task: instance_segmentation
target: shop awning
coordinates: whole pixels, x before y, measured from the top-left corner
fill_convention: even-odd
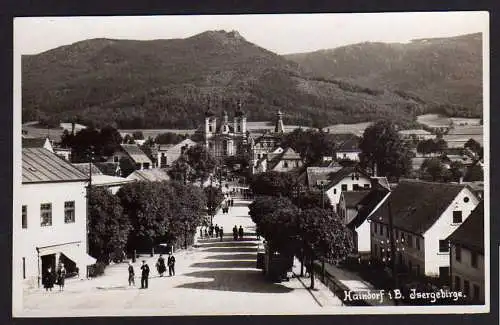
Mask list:
[[[67,246],[61,247],[60,252],[75,262],[77,265],[80,264],[79,267],[91,265],[96,263],[96,259],[87,254],[86,254],[85,250],[80,247],[75,245],[70,245],[72,246]]]

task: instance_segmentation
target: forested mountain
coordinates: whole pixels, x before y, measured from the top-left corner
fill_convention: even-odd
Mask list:
[[[444,112],[454,115],[471,116],[480,116],[482,112],[482,35],[479,33],[447,38],[419,39],[404,44],[372,43],[364,43],[307,53],[286,55],[286,58],[298,63],[301,67],[316,76],[327,78],[336,78],[365,87],[379,89],[389,89],[404,95],[401,91],[434,106],[442,106]]]
[[[191,128],[200,124],[207,106],[207,96],[211,98],[213,111],[232,110],[236,101],[241,99],[250,120],[268,120],[274,118],[278,107],[286,113],[286,123],[313,125],[355,122],[386,117],[411,122],[415,114],[434,111],[441,105],[450,103],[436,95],[435,100],[421,92],[413,92],[411,85],[418,77],[418,68],[413,69],[408,82],[404,85],[405,71],[393,72],[400,88],[391,84],[391,69],[382,69],[377,63],[363,68],[349,62],[349,53],[344,55],[345,64],[330,68],[325,65],[324,70],[332,73],[318,73],[317,68],[307,56],[315,54],[280,56],[247,41],[236,32],[210,31],[183,39],[143,41],[100,39],[92,39],[61,47],[36,55],[22,56],[22,69],[23,122],[40,119],[55,122],[75,119],[83,123],[99,125],[113,123],[122,128],[139,128],[172,127]],[[469,96],[481,87],[474,84],[475,76],[464,70],[462,75],[452,74],[450,78],[445,68],[450,64],[446,62],[438,65],[453,90],[446,90],[450,94],[457,93],[452,86],[470,83]],[[464,58],[465,54],[455,54],[453,46],[447,46],[437,52],[446,52],[461,62],[480,61],[480,56],[472,58],[475,52]],[[375,65],[382,76],[376,78],[369,73]],[[427,63],[433,72],[435,67],[423,57],[419,62]],[[475,107],[467,106],[465,113],[474,112]],[[375,83],[371,80],[388,80],[384,83]],[[430,72],[419,71],[424,76]],[[441,60],[439,55],[432,62]]]

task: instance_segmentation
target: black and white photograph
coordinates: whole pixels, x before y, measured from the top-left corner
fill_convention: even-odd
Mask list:
[[[16,317],[410,314],[473,314],[490,312],[490,276],[489,13],[482,11],[433,12],[110,16],[15,17],[14,21],[13,200],[12,317]]]

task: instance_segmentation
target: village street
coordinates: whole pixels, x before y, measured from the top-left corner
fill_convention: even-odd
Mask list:
[[[123,263],[109,266],[103,276],[90,280],[68,280],[64,292],[58,292],[57,288],[47,294],[42,288],[24,292],[24,311],[31,316],[54,315],[64,316],[119,315],[185,315],[258,314],[278,314],[282,313],[303,314],[326,313],[330,308],[341,305],[341,301],[319,284],[319,291],[314,294],[322,296],[320,303],[306,288],[309,280],[293,278],[289,281],[277,284],[267,281],[260,270],[256,268],[256,257],[258,246],[262,245],[254,236],[254,225],[248,214],[248,201],[236,201],[228,214],[217,213],[213,223],[224,227],[224,239],[199,239],[197,247],[176,253],[176,276],[159,277],[154,266],[158,257],[140,256],[135,264],[136,287],[129,287],[127,281],[127,264]],[[146,258],[152,271],[148,289],[140,291],[140,262]],[[246,235],[243,241],[233,241],[232,232],[234,225],[243,226]]]

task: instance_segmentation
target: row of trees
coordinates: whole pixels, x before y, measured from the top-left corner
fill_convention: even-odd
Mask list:
[[[352,251],[353,243],[350,233],[346,228],[340,217],[330,209],[323,209],[323,198],[321,193],[301,188],[294,180],[294,176],[289,173],[271,171],[256,175],[250,182],[250,186],[253,192],[258,197],[249,206],[249,213],[257,228],[257,232],[266,239],[272,252],[276,251],[286,255],[296,255],[301,257],[303,263],[307,260],[309,264],[308,268],[311,276],[311,287],[314,288],[314,262],[319,259],[340,260],[346,257],[348,253]]]
[[[90,194],[89,211],[89,247],[91,255],[95,256],[100,262],[108,263],[110,255],[118,251],[138,249],[151,249],[156,244],[162,242],[173,244],[192,237],[197,226],[202,224],[207,204],[207,197],[201,188],[176,182],[135,182],[123,186],[115,196],[105,189],[93,187]]]

